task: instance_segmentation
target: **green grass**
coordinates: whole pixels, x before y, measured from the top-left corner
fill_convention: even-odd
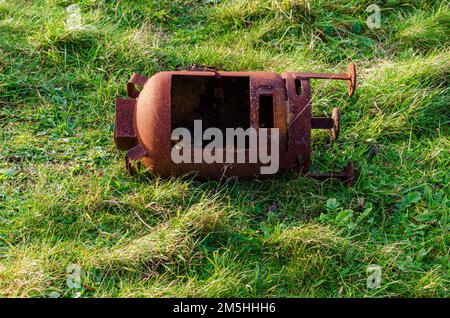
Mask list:
[[[69,1],[20,1],[0,0],[0,296],[48,297],[54,291],[62,297],[132,297],[203,296],[270,297],[448,297],[450,284],[449,247],[450,111],[450,10],[448,1],[360,1],[346,0],[324,1],[256,0],[214,1],[187,0],[165,1],[74,1],[80,5],[85,30],[66,31],[64,22]],[[357,180],[351,189],[334,180],[321,182],[291,174],[260,182],[212,181],[204,183],[183,179],[162,180],[144,172],[134,178],[125,171],[124,154],[115,149],[113,141],[114,98],[125,95],[125,85],[132,71],[149,76],[159,71],[206,64],[226,70],[322,71],[344,72],[349,61],[357,62],[360,82],[355,97],[346,97],[346,83],[314,83],[314,114],[330,114],[332,107],[339,105],[343,114],[340,140],[329,146],[325,132],[313,133],[313,171],[340,170],[350,158],[357,164]],[[365,25],[368,4],[378,3],[382,9],[381,29],[370,29]],[[66,287],[67,268],[71,264],[79,264],[83,271],[81,288],[76,290]],[[367,267],[371,264],[382,266],[382,281],[380,289],[367,289]],[[276,211],[268,210],[275,203]]]

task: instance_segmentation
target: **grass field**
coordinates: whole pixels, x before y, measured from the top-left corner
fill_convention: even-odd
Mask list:
[[[87,1],[30,1],[2,0],[0,10],[0,297],[166,297],[170,296],[247,297],[448,297],[450,284],[449,248],[450,114],[450,10],[448,1],[265,0]],[[189,179],[159,179],[144,171],[134,178],[125,171],[123,154],[113,144],[114,98],[126,96],[125,83],[134,71],[148,76],[160,71],[207,64],[225,70],[317,71],[344,72],[349,61],[356,62],[360,82],[354,97],[346,97],[346,83],[314,82],[314,114],[330,114],[333,107],[339,105],[343,116],[340,140],[330,146],[326,132],[313,132],[313,171],[341,170],[349,159],[355,160],[358,177],[350,189],[335,180],[319,181],[289,173],[264,181],[211,181],[202,183]],[[83,30],[66,29],[67,6],[76,2],[81,10]],[[368,29],[366,8],[375,2],[381,9],[381,28]],[[381,288],[367,289],[368,266],[376,264],[382,268]],[[66,281],[73,263],[81,268],[81,288],[70,288]]]

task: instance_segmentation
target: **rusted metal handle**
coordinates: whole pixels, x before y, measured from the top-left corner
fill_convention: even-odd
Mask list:
[[[318,79],[335,80],[347,80],[348,95],[351,97],[354,93],[356,89],[356,67],[355,63],[351,62],[348,66],[348,70],[347,74],[342,74],[344,73],[339,74],[323,73],[299,73],[296,75],[300,78]]]
[[[315,117],[311,118],[311,128],[314,129],[329,129],[331,132],[331,136],[330,141],[332,142],[336,140],[338,138],[340,130],[340,111],[338,107],[334,107],[336,108],[333,108],[332,116],[331,118],[327,117]]]
[[[130,79],[127,84],[127,91],[128,97],[133,98],[137,98],[141,92],[136,89],[136,85],[145,86],[143,85],[147,82],[148,78],[142,75],[135,73],[134,72],[132,76]]]

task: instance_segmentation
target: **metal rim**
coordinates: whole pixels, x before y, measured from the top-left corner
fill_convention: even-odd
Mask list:
[[[349,79],[347,83],[348,89],[348,93],[350,97],[354,94],[356,87],[356,66],[353,62],[348,65],[348,73]]]

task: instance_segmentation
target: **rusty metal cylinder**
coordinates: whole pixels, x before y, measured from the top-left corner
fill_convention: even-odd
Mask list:
[[[255,129],[257,135],[266,127],[269,132],[268,140],[273,138],[273,129],[277,128],[279,159],[279,171],[295,170],[301,173],[308,173],[311,163],[311,129],[330,129],[333,139],[337,138],[339,131],[339,108],[334,109],[332,118],[312,118],[312,112],[310,79],[346,80],[348,84],[348,94],[352,96],[356,85],[355,65],[351,62],[348,74],[333,74],[290,72],[279,74],[271,72],[225,72],[207,69],[202,71],[174,71],[160,72],[149,78],[136,74],[132,76],[127,85],[128,99],[116,99],[116,114],[114,135],[117,148],[127,150],[126,162],[130,172],[134,171],[132,162],[138,160],[153,173],[162,177],[186,175],[193,172],[199,177],[216,178],[237,176],[244,179],[267,176],[261,173],[261,169],[265,164],[258,160],[252,163],[248,147],[214,149],[214,155],[218,156],[227,152],[234,152],[233,156],[243,155],[247,159],[243,162],[195,162],[194,153],[198,145],[192,147],[190,155],[192,160],[188,162],[175,163],[171,156],[172,150],[178,141],[173,139],[173,131],[178,128],[184,128],[192,132],[195,123],[201,120],[202,126],[202,133],[209,128],[214,128],[224,132],[229,128]]]

